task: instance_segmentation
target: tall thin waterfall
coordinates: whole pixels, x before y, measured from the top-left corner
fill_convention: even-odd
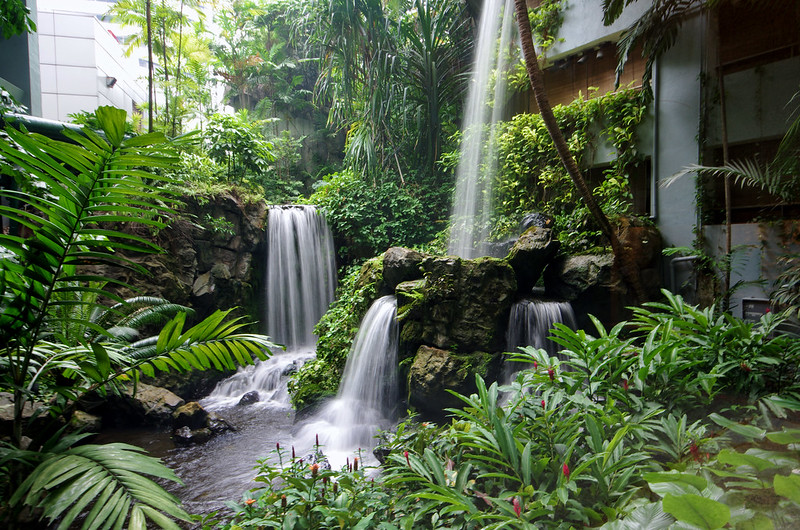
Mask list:
[[[512,305],[506,336],[507,351],[516,351],[517,347],[524,346],[530,346],[543,349],[551,356],[556,356],[560,350],[560,346],[548,338],[550,331],[556,323],[561,323],[575,330],[576,323],[572,306],[567,302],[561,302],[525,299]],[[517,363],[506,363],[505,371],[507,378],[522,366],[516,366]]]
[[[213,409],[234,405],[247,392],[258,391],[260,400],[283,406],[289,405],[285,378],[314,355],[315,337],[312,330],[333,300],[336,277],[332,235],[323,216],[312,206],[276,206],[269,209],[267,240],[268,254],[266,270],[266,331],[273,341],[286,346],[287,352],[274,351],[271,358],[255,365],[242,368],[234,375],[220,382],[204,403]]]
[[[512,37],[514,7],[513,0],[484,0],[480,23],[474,67],[468,93],[459,163],[457,168],[448,253],[465,258],[472,258],[488,254],[487,241],[492,209],[492,186],[497,170],[497,149],[493,133],[494,125],[502,119],[503,100],[506,89],[506,74],[507,52]],[[492,100],[487,100],[493,83],[494,87]],[[498,14],[503,10],[502,25]]]
[[[266,331],[275,342],[285,345],[289,351],[313,349],[316,340],[312,330],[333,300],[335,285],[335,267],[332,235],[323,216],[312,206],[291,206],[287,207],[272,207],[269,212],[266,296]]]
[[[324,452],[335,466],[343,462],[344,458],[357,449],[369,449],[375,446],[374,437],[379,428],[388,428],[396,418],[399,393],[397,371],[398,327],[396,317],[396,300],[394,296],[384,296],[373,303],[364,317],[349,353],[337,397],[328,403],[312,418],[305,422],[297,436],[297,443],[305,449],[311,446],[317,436]]]

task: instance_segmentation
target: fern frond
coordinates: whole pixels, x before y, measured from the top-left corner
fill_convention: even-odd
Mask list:
[[[145,455],[142,449],[122,443],[99,445],[84,445],[72,448],[61,453],[48,455],[31,473],[11,497],[10,504],[14,506],[21,504],[42,509],[42,517],[52,522],[59,520],[58,530],[67,529],[83,511],[91,506],[81,528],[95,528],[99,526],[120,528],[130,516],[129,528],[147,529],[145,515],[162,528],[179,528],[172,519],[151,512],[163,512],[181,521],[190,521],[190,516],[180,507],[178,499],[147,476],[181,483],[180,479],[157,459]]]

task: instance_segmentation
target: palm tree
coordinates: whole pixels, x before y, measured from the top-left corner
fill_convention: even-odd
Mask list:
[[[155,337],[131,342],[113,322],[131,328],[150,318],[138,306],[164,306],[158,299],[124,301],[105,284],[127,285],[91,271],[98,265],[127,268],[146,275],[145,268],[124,256],[123,251],[159,252],[159,248],[146,239],[114,227],[131,220],[153,229],[163,228],[173,200],[159,189],[170,181],[144,168],[169,168],[176,161],[163,133],[124,138],[126,112],[103,106],[95,112],[105,137],[86,129],[83,134],[65,129],[66,143],[8,128],[8,139],[0,139],[0,170],[16,179],[14,189],[0,189],[0,213],[20,225],[20,233],[0,234],[0,388],[13,393],[14,407],[11,443],[0,442],[1,518],[12,527],[23,506],[41,508],[42,517],[61,520],[59,528],[68,528],[80,513],[89,508],[83,527],[122,527],[127,519],[130,527],[145,530],[147,518],[162,527],[176,528],[169,516],[188,521],[177,499],[144,475],[178,481],[173,472],[135,447],[122,444],[76,446],[86,435],[63,435],[58,419],[69,417],[77,402],[88,393],[115,391],[121,379],[137,381],[140,373],[151,375],[157,370],[221,369],[265,359],[274,345],[267,337],[242,332],[244,322],[226,319],[229,312],[219,311],[194,326],[187,327],[187,313],[177,307],[162,307],[174,314]],[[35,403],[45,424],[34,429],[25,413],[27,403]],[[110,311],[97,302],[106,298],[121,303]],[[23,445],[23,435],[32,439]]]
[[[571,178],[575,186],[604,235],[609,241],[618,267],[626,284],[632,289],[635,298],[639,303],[647,300],[640,281],[639,270],[629,251],[622,246],[613,227],[593,196],[582,175],[555,118],[546,93],[543,74],[539,66],[529,21],[527,4],[525,0],[514,0],[521,41],[523,55],[532,89],[543,120],[561,161]]]

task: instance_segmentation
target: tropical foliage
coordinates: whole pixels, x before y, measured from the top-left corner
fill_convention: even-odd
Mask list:
[[[0,236],[0,388],[13,394],[13,422],[10,441],[0,444],[0,472],[4,491],[2,517],[8,525],[16,526],[25,506],[66,528],[87,509],[82,527],[122,526],[127,519],[130,528],[145,528],[147,519],[163,527],[177,527],[168,516],[188,520],[177,499],[144,475],[177,481],[173,473],[132,446],[79,444],[86,435],[66,434],[62,424],[86,394],[117,392],[127,380],[136,383],[140,373],[151,375],[157,370],[221,369],[265,359],[273,345],[265,336],[242,333],[243,321],[226,319],[227,312],[220,311],[189,328],[185,308],[170,305],[159,299],[122,300],[113,287],[130,287],[106,276],[99,267],[122,267],[144,274],[148,271],[127,256],[132,252],[158,252],[158,248],[141,236],[124,231],[121,224],[132,220],[155,231],[165,226],[173,200],[159,189],[167,180],[152,172],[153,168],[168,168],[174,161],[169,144],[160,132],[136,137],[124,137],[125,111],[102,106],[95,112],[104,136],[85,128],[83,133],[64,130],[65,142],[11,129],[0,143],[0,168],[14,179],[12,187],[0,191],[3,198],[2,215],[15,224],[15,229]],[[135,330],[158,316],[168,319],[155,337],[136,340]],[[103,299],[117,302],[109,308],[102,305]]]
[[[494,195],[494,216],[490,233],[492,238],[501,239],[513,234],[525,212],[537,211],[549,214],[555,218],[555,231],[567,250],[584,249],[608,244],[585,204],[580,201],[576,190],[559,159],[552,140],[546,130],[540,114],[520,114],[497,127],[498,157],[500,161]],[[647,96],[637,90],[629,89],[603,95],[577,99],[568,105],[556,106],[553,111],[560,127],[564,132],[570,151],[579,164],[589,165],[593,162],[585,158],[604,143],[612,145],[616,155],[598,182],[592,182],[593,191],[602,210],[611,218],[632,214],[630,174],[644,160],[637,147],[637,129],[646,114]]]
[[[798,464],[796,429],[779,428],[774,424],[800,408],[795,396],[800,380],[794,368],[800,356],[800,340],[777,331],[783,318],[767,313],[756,325],[686,304],[681,298],[665,291],[665,301],[636,309],[633,319],[606,330],[595,320],[595,335],[557,325],[551,337],[564,348],[556,358],[528,346],[509,358],[526,365],[505,388],[476,378],[477,392],[470,396],[459,395],[464,408],[450,410],[451,420],[444,425],[407,420],[387,435],[378,451],[384,458],[374,483],[359,465],[363,455],[354,454],[351,463],[341,470],[326,470],[317,446],[314,459],[303,461],[282,451],[257,467],[263,486],[246,493],[232,520],[218,524],[224,528],[279,527],[289,517],[297,526],[355,528],[552,528],[588,527],[623,528],[666,528],[676,524],[718,529],[728,524],[761,527],[791,522],[800,510],[792,469]],[[745,388],[751,395],[741,403],[720,401],[718,395]]]

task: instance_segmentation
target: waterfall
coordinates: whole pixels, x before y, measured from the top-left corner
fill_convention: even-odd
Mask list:
[[[513,0],[484,0],[473,71],[468,91],[467,103],[464,116],[463,134],[457,170],[448,253],[465,258],[473,258],[488,254],[487,242],[492,210],[492,186],[497,170],[497,148],[494,138],[494,125],[502,119],[503,104],[506,88],[506,76],[507,50],[512,39],[514,7]],[[494,87],[492,100],[487,99],[493,83]],[[498,15],[503,8],[502,25]]]
[[[269,210],[268,227],[268,248],[266,292],[266,332],[275,342],[285,345],[289,351],[313,349],[316,341],[313,328],[325,312],[333,299],[335,286],[335,267],[332,235],[324,218],[313,206],[293,206],[289,207],[273,207]]]
[[[323,451],[335,467],[340,464],[357,449],[371,449],[375,444],[374,437],[379,428],[389,428],[396,418],[399,393],[397,373],[398,326],[396,318],[396,300],[394,296],[384,296],[373,303],[364,317],[349,353],[337,397],[328,403],[302,426],[296,438],[298,445],[305,450],[311,448],[318,435]]]
[[[332,235],[323,216],[312,206],[277,206],[270,208],[268,216],[266,282],[266,332],[275,343],[286,345],[286,352],[274,351],[271,359],[241,369],[234,375],[219,383],[210,396],[203,401],[203,405],[215,409],[235,405],[243,394],[258,390],[260,401],[286,406],[289,402],[286,387],[286,378],[314,354],[315,338],[312,330],[333,300],[336,277]]]
[[[561,323],[575,330],[576,324],[573,309],[569,302],[564,302],[524,299],[513,304],[511,310],[506,336],[507,351],[516,351],[519,346],[531,346],[545,350],[551,357],[557,355],[560,349],[559,345],[548,338],[550,331],[556,323]],[[521,367],[518,363],[507,363],[504,370],[507,380]]]

